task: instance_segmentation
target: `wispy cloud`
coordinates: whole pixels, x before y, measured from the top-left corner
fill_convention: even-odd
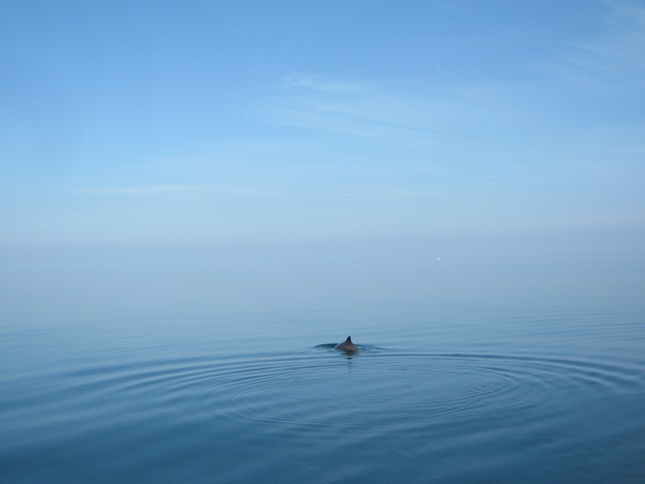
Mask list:
[[[146,185],[144,186],[118,187],[110,188],[90,188],[82,190],[84,193],[96,195],[136,195],[155,194],[173,192],[187,192],[206,191],[213,188],[206,185]]]
[[[642,79],[645,72],[645,6],[641,3],[625,0],[601,1],[605,7],[604,16],[599,23],[605,28],[585,39],[570,42],[558,60],[539,64],[538,69],[547,72],[560,79],[581,87],[600,88],[620,88],[643,89]]]
[[[331,202],[371,202],[420,199],[426,198],[436,195],[431,191],[400,187],[364,187],[352,186],[344,187],[310,184],[306,186],[300,186],[291,184],[280,186],[229,186],[207,185],[155,185],[88,189],[82,190],[82,193],[99,196],[154,196],[166,194],[198,194],[202,200],[214,197],[292,201]]]
[[[464,133],[450,130],[448,118],[454,118],[454,112],[438,97],[417,97],[411,94],[398,93],[365,83],[329,80],[312,75],[289,75],[283,77],[282,83],[273,94],[260,103],[261,117],[275,125],[313,130],[373,139],[381,141],[427,146],[462,146],[473,141],[472,137],[464,137]]]
[[[380,202],[405,201],[427,199],[439,195],[431,190],[425,190],[401,188],[392,187],[390,188],[357,188],[342,190],[332,190],[324,194],[319,199],[327,201],[352,202]]]
[[[180,196],[191,197],[195,196],[200,199],[217,198],[231,198],[264,199],[274,198],[282,196],[280,191],[261,186],[218,185],[212,184],[210,185],[148,185],[121,187],[99,188],[90,188],[82,190],[82,193],[98,196],[132,196],[155,197],[175,194]]]
[[[357,83],[341,82],[334,80],[325,79],[319,76],[298,74],[290,74],[282,77],[282,80],[284,84],[290,87],[302,88],[326,92],[355,92],[363,90],[368,87]]]

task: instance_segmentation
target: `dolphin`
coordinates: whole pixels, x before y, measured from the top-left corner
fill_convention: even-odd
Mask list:
[[[346,340],[342,343],[336,345],[335,348],[337,350],[343,351],[347,353],[356,353],[360,351],[360,348],[353,343],[351,339],[351,336],[348,336]]]

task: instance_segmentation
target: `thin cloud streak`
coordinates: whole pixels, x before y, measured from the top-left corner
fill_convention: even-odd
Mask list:
[[[618,0],[606,3],[607,18],[602,20],[606,30],[592,38],[569,43],[567,49],[563,50],[559,59],[555,61],[541,63],[535,66],[537,70],[562,81],[581,87],[597,89],[625,89],[627,84],[631,89],[643,90],[642,76],[645,72],[645,7],[639,3]]]
[[[314,76],[301,76],[295,80],[285,80],[279,93],[260,102],[260,117],[270,124],[283,127],[307,129],[391,141],[419,146],[462,147],[478,143],[472,134],[445,127],[455,121],[454,107],[450,107],[448,102],[432,96],[412,96],[386,91],[362,84],[338,81],[319,82]]]
[[[321,92],[355,92],[364,90],[366,86],[356,83],[342,82],[322,79],[321,77],[312,75],[294,74],[290,74],[282,77],[283,84],[289,87],[304,88]]]
[[[194,195],[206,197],[211,196],[222,196],[230,198],[275,198],[277,193],[260,188],[217,185],[144,185],[142,186],[120,187],[110,188],[88,189],[83,190],[83,193],[99,196],[154,196],[168,194],[173,194]]]
[[[82,190],[83,193],[98,195],[127,195],[154,194],[172,192],[187,192],[206,191],[214,188],[206,185],[147,185],[149,186],[128,187],[106,188],[91,188]]]
[[[234,198],[287,200],[332,202],[337,201],[362,201],[366,202],[379,201],[410,200],[431,197],[437,195],[430,191],[400,188],[355,188],[339,189],[320,187],[311,187],[299,190],[293,187],[275,188],[271,190],[260,187],[241,187],[206,185],[156,185],[150,186],[93,189],[85,189],[83,193],[100,196],[155,195],[169,193],[198,193],[206,196],[213,195]]]

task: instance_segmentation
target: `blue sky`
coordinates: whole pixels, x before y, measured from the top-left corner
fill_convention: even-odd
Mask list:
[[[645,1],[424,1],[48,2],[3,0],[0,4],[0,227],[0,247],[104,245],[172,246],[185,247],[222,243],[263,244],[355,240],[415,240],[444,251],[460,240],[528,240],[571,251],[582,240],[603,239],[602,250],[636,250],[645,240]]]

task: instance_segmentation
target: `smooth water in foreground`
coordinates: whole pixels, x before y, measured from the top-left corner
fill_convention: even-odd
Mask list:
[[[197,264],[60,264],[24,260],[4,268],[0,332],[0,481],[9,483],[96,482],[516,482],[645,482],[645,256],[589,256],[529,259],[413,259],[239,264],[202,267]],[[352,357],[318,345],[341,342],[349,335],[365,350]]]

